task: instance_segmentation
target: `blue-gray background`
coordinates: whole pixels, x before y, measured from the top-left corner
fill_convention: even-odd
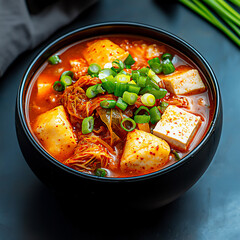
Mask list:
[[[152,239],[192,239],[196,240],[211,239],[240,239],[240,159],[239,148],[240,100],[239,96],[240,84],[239,72],[240,58],[239,49],[220,32],[202,19],[178,3],[169,4],[169,1],[135,0],[123,0],[119,1],[107,0],[102,0],[87,11],[71,24],[61,29],[41,45],[32,51],[26,52],[16,59],[0,80],[0,107],[1,111],[0,118],[0,239],[50,240],[57,239]],[[33,174],[25,162],[18,145],[15,130],[14,117],[16,93],[22,76],[31,61],[41,49],[57,37],[69,31],[89,24],[108,21],[120,21],[140,22],[162,28],[181,37],[199,50],[211,65],[219,81],[223,100],[224,116],[223,132],[219,146],[213,161],[209,168],[200,180],[185,194],[179,199],[165,207],[150,213],[143,213],[134,218],[131,212],[123,216],[115,208],[112,215],[106,215],[100,207],[96,209],[96,213],[86,219],[90,222],[83,222],[86,216],[79,214],[77,223],[63,211],[60,203],[49,191]],[[102,226],[94,229],[94,224]],[[87,225],[89,224],[93,226],[92,231]],[[168,2],[164,4],[158,2]]]

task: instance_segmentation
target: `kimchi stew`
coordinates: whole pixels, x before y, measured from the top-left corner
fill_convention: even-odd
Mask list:
[[[41,146],[54,158],[65,165],[78,171],[101,177],[130,177],[142,175],[157,171],[177,162],[189,153],[198,145],[205,135],[213,118],[214,108],[214,101],[209,87],[205,78],[197,66],[188,58],[176,49],[157,41],[139,36],[125,35],[114,35],[87,39],[68,46],[51,56],[34,75],[29,87],[26,102],[27,121],[32,133]]]

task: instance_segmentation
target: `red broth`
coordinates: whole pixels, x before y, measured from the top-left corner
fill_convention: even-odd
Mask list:
[[[198,70],[206,87],[204,92],[178,96],[168,93],[164,99],[171,104],[175,104],[186,111],[201,117],[201,124],[189,145],[186,151],[176,149],[181,158],[185,156],[193,150],[198,145],[205,135],[213,118],[215,105],[213,97],[207,82],[200,70],[193,62],[177,50],[169,46],[157,41],[139,36],[121,35],[114,35],[94,38],[96,41],[100,39],[108,39],[136,57],[137,61],[132,68],[138,69],[147,66],[146,49],[149,45],[153,46],[157,45],[157,50],[162,53],[168,52],[174,56],[173,61],[176,71],[186,71],[192,69]],[[38,137],[34,130],[34,125],[38,117],[42,114],[62,104],[61,100],[63,92],[57,92],[51,87],[39,97],[37,82],[49,83],[53,85],[56,80],[57,82],[64,71],[68,71],[73,69],[70,63],[71,60],[80,59],[84,59],[84,53],[89,43],[94,39],[88,39],[65,47],[57,52],[61,60],[60,64],[52,65],[46,61],[34,76],[29,87],[26,102],[27,121],[32,133],[42,147],[48,151],[42,140]],[[121,142],[112,146],[115,152],[111,155],[114,163],[103,167],[106,169],[108,177],[128,177],[146,174],[153,171],[146,171],[138,173],[130,171],[122,171],[119,166],[126,139],[126,135],[121,137]],[[68,113],[68,118],[72,126],[76,136],[81,135],[81,121],[72,120]],[[153,170],[156,171],[175,163],[176,161],[173,154],[170,154],[167,163],[160,168]],[[70,157],[69,154],[62,153],[59,157],[53,156],[59,161],[63,163]],[[100,120],[96,120],[94,124],[94,128],[99,129],[102,125],[107,132],[106,125]],[[74,84],[78,80],[75,73]],[[85,171],[93,175],[94,171]],[[158,75],[160,78],[165,75],[162,73]],[[170,146],[172,150],[175,147]],[[97,136],[101,137],[101,133]]]

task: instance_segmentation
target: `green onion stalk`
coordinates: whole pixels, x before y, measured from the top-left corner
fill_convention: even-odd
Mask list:
[[[222,0],[201,0],[203,1],[197,0],[179,0],[181,3],[189,8],[193,11],[197,13],[202,17],[211,23],[216,27],[226,34],[226,36],[230,38],[236,45],[240,47],[240,39],[225,25],[220,21],[218,19],[210,10],[208,7],[209,7],[215,11],[234,31],[239,37],[240,35],[240,14],[231,7],[226,1]],[[240,1],[238,0],[231,0],[231,2],[238,6],[240,5]]]

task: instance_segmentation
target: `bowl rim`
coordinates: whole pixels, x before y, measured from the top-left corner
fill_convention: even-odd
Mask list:
[[[174,170],[179,167],[191,160],[194,156],[206,143],[214,131],[217,119],[219,115],[220,109],[220,91],[217,79],[210,65],[204,57],[192,46],[184,40],[174,34],[160,28],[153,26],[141,23],[122,21],[112,21],[110,22],[105,22],[93,24],[81,27],[67,33],[59,37],[52,41],[39,52],[38,52],[34,58],[28,66],[22,78],[18,89],[17,96],[16,106],[17,112],[22,128],[28,139],[36,150],[45,158],[56,166],[69,173],[89,180],[103,182],[133,182],[145,180],[154,178],[158,176],[162,175]],[[87,30],[93,28],[106,27],[110,26],[129,26],[139,28],[143,28],[163,34],[182,45],[186,49],[191,52],[202,62],[212,79],[216,94],[215,103],[216,104],[213,119],[205,135],[201,141],[193,150],[180,160],[175,163],[157,171],[143,175],[138,176],[118,178],[114,177],[99,177],[78,171],[67,166],[57,160],[41,147],[34,137],[29,128],[26,122],[23,105],[23,95],[26,81],[33,67],[39,58],[52,47],[57,44],[61,41],[82,31]]]

